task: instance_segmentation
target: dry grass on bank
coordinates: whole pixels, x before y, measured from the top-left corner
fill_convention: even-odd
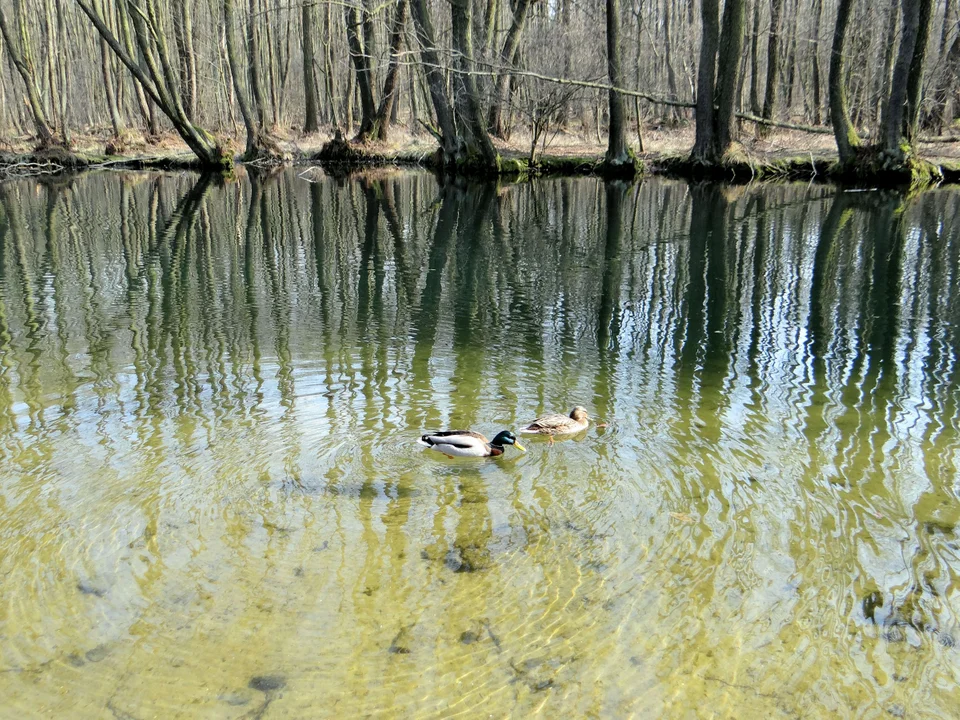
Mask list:
[[[836,147],[832,135],[778,129],[759,139],[750,123],[741,127],[738,150],[759,161],[809,155],[817,159],[830,159],[836,157]],[[694,143],[694,128],[689,125],[674,127],[663,125],[649,125],[643,129],[643,151],[639,156],[652,159],[662,156],[686,155]],[[413,132],[401,126],[392,128],[389,142],[371,142],[364,146],[370,153],[387,156],[428,156],[436,150],[436,141],[427,131]],[[604,155],[606,139],[598,140],[595,132],[561,132],[548,134],[545,154],[554,156],[599,157]],[[123,156],[190,156],[190,151],[179,137],[171,132],[148,141],[139,133],[131,131],[124,139]],[[320,132],[304,136],[292,130],[279,129],[274,132],[281,146],[295,158],[311,157],[333,136],[333,128],[323,128]],[[109,139],[108,131],[102,130],[72,134],[71,143],[73,151],[86,154],[102,154]],[[960,161],[960,142],[920,143],[921,156],[933,161]],[[509,141],[493,140],[499,151],[507,157],[527,157],[530,152],[530,134],[517,130]],[[15,153],[29,153],[33,149],[31,136],[0,138],[0,151]],[[220,139],[238,154],[243,151],[243,138],[220,135]],[[636,149],[638,145],[635,129],[631,128],[628,137],[629,144]],[[538,155],[545,150],[538,145]]]

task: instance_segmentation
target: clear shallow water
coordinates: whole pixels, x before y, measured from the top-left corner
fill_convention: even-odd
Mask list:
[[[220,186],[185,175],[90,175],[65,183],[0,185],[0,715],[93,718],[394,716],[695,717],[944,717],[960,707],[958,351],[960,347],[960,194],[944,189],[914,197],[793,185],[730,189],[651,180],[631,189],[580,178],[517,186],[439,186],[430,175],[385,173],[343,181],[287,173]],[[414,444],[422,431],[468,426],[488,434],[579,403],[610,427],[483,462],[445,460]]]

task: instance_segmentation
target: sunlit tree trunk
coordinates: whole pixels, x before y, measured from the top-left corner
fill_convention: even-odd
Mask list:
[[[223,15],[228,59],[236,100],[241,112],[244,124],[246,137],[245,160],[268,160],[282,157],[282,152],[273,139],[265,130],[261,120],[254,111],[242,82],[244,74],[241,65],[241,54],[236,33],[236,14],[233,0],[222,0]]]
[[[251,93],[253,110],[259,127],[262,128],[266,126],[266,117],[267,107],[262,85],[263,74],[261,64],[260,36],[259,31],[257,0],[249,0],[248,5],[247,30],[246,37],[247,73]]]
[[[750,84],[750,108],[752,113],[759,116],[762,111],[759,95],[759,36],[760,14],[760,4],[762,0],[753,0],[752,33],[751,33],[750,56],[751,77]]]
[[[365,142],[370,137],[374,130],[376,107],[373,91],[373,84],[370,49],[366,46],[365,39],[370,33],[361,34],[366,23],[361,19],[361,11],[354,5],[348,4],[345,10],[345,17],[347,38],[350,55],[356,71],[356,82],[360,98],[361,120],[356,139],[360,142]]]
[[[153,0],[145,0],[146,13],[132,16],[134,29],[147,69],[143,69],[126,51],[110,30],[99,13],[95,12],[89,0],[75,0],[113,51],[128,68],[153,101],[170,120],[176,130],[204,166],[221,168],[232,164],[232,158],[208,132],[194,125],[186,116],[174,83],[174,76],[167,51],[163,33],[155,31],[158,26],[156,9]]]
[[[303,65],[304,107],[305,116],[303,129],[304,133],[313,133],[318,131],[319,127],[318,119],[319,107],[314,67],[315,63],[314,33],[315,29],[315,13],[313,0],[301,0],[301,23],[302,29],[301,44]]]
[[[745,0],[725,0],[723,19],[718,54],[717,84],[715,90],[714,140],[715,144],[714,152],[717,159],[722,158],[732,141],[732,131],[734,112],[737,95],[737,78],[744,36]]]
[[[930,123],[933,129],[938,133],[943,131],[951,119],[948,109],[953,104],[955,108],[957,84],[960,79],[960,33],[959,31],[944,56],[938,79],[934,96],[934,107],[931,114]]]
[[[180,84],[185,114],[191,121],[195,121],[196,107],[198,92],[196,55],[194,49],[194,36],[191,5],[194,0],[172,0],[174,34],[178,52]]]
[[[391,29],[390,42],[390,60],[381,95],[381,99],[374,122],[376,138],[382,141],[387,140],[396,105],[396,100],[401,59],[400,55],[402,51],[404,42],[408,4],[406,0],[398,0]]]
[[[914,46],[907,82],[907,92],[903,134],[911,145],[916,141],[922,97],[922,86],[927,49],[933,11],[933,0],[917,0],[918,7],[918,25],[917,36]]]
[[[0,6],[0,27],[8,55],[23,82],[26,92],[26,99],[29,106],[37,136],[38,148],[43,149],[65,144],[49,121],[43,103],[34,62],[31,37],[28,31],[28,25],[23,0],[16,0],[12,15]],[[11,27],[8,15],[13,18],[15,25]]]
[[[457,111],[462,123],[463,133],[466,145],[466,160],[471,163],[489,168],[496,168],[498,159],[480,111],[478,93],[475,79],[473,75],[472,12],[472,0],[450,0],[452,37],[455,70],[454,83]]]
[[[831,54],[829,78],[829,97],[830,115],[841,164],[847,165],[853,161],[856,150],[860,145],[860,140],[851,122],[847,102],[844,65],[844,48],[847,29],[854,0],[839,0]]]
[[[460,154],[460,143],[454,126],[453,113],[446,87],[446,80],[440,65],[439,57],[435,41],[436,34],[425,0],[410,0],[410,5],[420,49],[420,53],[433,107],[439,127],[430,129],[440,142],[445,164],[454,163]]]
[[[810,52],[811,72],[813,121],[814,125],[820,125],[822,121],[821,110],[822,89],[821,84],[820,61],[820,37],[823,0],[814,0],[814,27]]]
[[[606,0],[606,36],[608,77],[612,88],[608,91],[609,113],[610,119],[608,133],[608,144],[605,161],[609,166],[618,167],[632,165],[626,139],[625,116],[622,96],[615,88],[622,88],[624,79],[622,68],[620,30],[620,0]]]
[[[783,0],[771,0],[771,19],[768,40],[766,77],[762,117],[767,120],[772,120],[776,101],[777,87],[777,78],[780,66],[780,36],[783,4]],[[761,131],[766,127],[761,125]]]
[[[159,133],[159,126],[154,105],[148,100],[147,95],[142,85],[138,82],[134,82],[135,92],[138,107],[144,120],[148,135],[156,137]],[[139,50],[135,47],[127,13],[121,8],[117,8],[116,17],[123,49],[130,58],[137,58],[142,70],[146,72]],[[106,21],[107,16],[104,8],[97,6],[98,0],[94,0],[93,8],[98,15]]]
[[[724,6],[722,32],[718,16],[719,11],[718,0],[702,0],[702,39],[700,65],[698,72],[696,111],[696,137],[691,159],[698,163],[713,164],[721,162],[732,139],[732,124],[744,31],[745,0],[727,0]]]
[[[885,150],[895,157],[903,159],[904,154],[901,142],[904,138],[910,144],[913,140],[919,108],[919,95],[929,29],[932,0],[902,0],[902,34],[884,118],[883,146]]]
[[[698,67],[695,118],[696,129],[695,142],[692,154],[694,160],[707,163],[715,161],[714,114],[714,95],[717,55],[719,44],[719,0],[701,0],[701,36],[700,59]]]

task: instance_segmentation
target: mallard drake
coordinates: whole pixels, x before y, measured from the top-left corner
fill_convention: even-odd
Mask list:
[[[470,431],[447,431],[424,434],[419,441],[423,445],[452,457],[491,457],[503,455],[505,445],[513,445],[519,449],[525,451],[524,447],[519,443],[513,432],[504,430],[498,433],[492,441],[488,441],[486,437],[479,433]]]
[[[589,418],[586,410],[581,406],[575,406],[568,416],[560,414],[547,414],[538,418],[519,431],[522,433],[548,435],[553,443],[553,436],[577,433],[586,429],[589,424]]]

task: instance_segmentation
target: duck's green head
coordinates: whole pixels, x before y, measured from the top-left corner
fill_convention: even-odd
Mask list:
[[[500,432],[496,436],[491,442],[492,446],[502,447],[505,445],[514,445],[518,450],[524,451],[527,449],[519,443],[516,436],[513,432],[505,430]]]

